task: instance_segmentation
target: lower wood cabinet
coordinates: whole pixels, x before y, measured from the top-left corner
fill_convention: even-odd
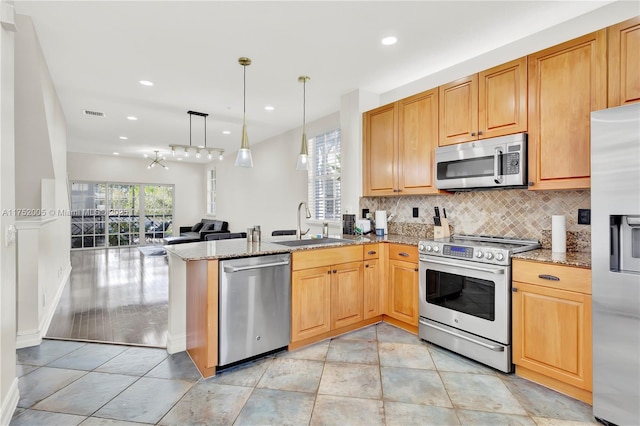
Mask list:
[[[186,289],[187,315],[186,319],[187,335],[187,351],[201,373],[205,377],[213,376],[218,362],[218,260],[187,261],[187,284]]]
[[[589,269],[517,260],[513,262],[512,322],[513,326],[513,359],[517,374],[572,396],[588,403],[592,403],[592,357],[591,320],[592,316],[591,303],[591,275]]]
[[[292,311],[291,338],[293,342],[325,333],[331,330],[331,276],[328,266],[292,272],[292,290],[291,294],[292,300],[291,313]]]
[[[418,310],[418,258],[417,247],[395,244],[389,245],[389,265],[387,295],[387,306],[386,315],[408,325],[408,330],[417,332],[418,320],[419,315]]]
[[[293,343],[324,335],[334,330],[359,324],[363,321],[363,297],[364,287],[362,246],[349,246],[340,248],[312,250],[293,253],[291,342]],[[324,265],[324,262],[345,262]]]
[[[363,310],[364,320],[384,314],[384,284],[387,274],[385,273],[386,261],[386,244],[382,243],[380,244],[368,244],[364,245],[364,266],[363,279],[364,283],[363,294]]]

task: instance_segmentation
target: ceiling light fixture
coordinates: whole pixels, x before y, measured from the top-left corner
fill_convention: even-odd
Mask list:
[[[158,150],[155,150],[155,157],[151,163],[147,166],[147,169],[150,169],[158,165],[165,169],[166,170],[168,170],[168,167],[161,162],[165,160],[165,157],[160,155]]]
[[[126,140],[129,138],[125,136],[123,136],[118,137],[122,140]]]
[[[274,111],[275,109],[275,107],[271,105],[266,105],[264,108],[265,110],[270,111]]]
[[[195,111],[188,111],[189,117],[189,145],[175,144],[170,144],[171,152],[172,156],[176,156],[176,149],[182,149],[184,152],[184,158],[189,158],[191,149],[195,151],[195,159],[201,159],[201,148],[209,153],[208,158],[212,159],[212,152],[217,151],[221,155],[224,151],[224,149],[215,147],[209,148],[207,146],[206,132],[207,128],[206,124],[207,122],[207,118],[209,114]],[[203,117],[204,121],[204,145],[192,146],[192,117],[195,116]]]
[[[138,118],[134,116],[127,116],[127,119],[133,121],[139,120],[138,119]]]
[[[153,86],[154,84],[153,82],[146,80],[140,80],[139,83],[144,86]]]
[[[393,36],[389,36],[382,39],[381,42],[384,45],[392,45],[396,44],[397,40],[397,38]]]
[[[246,129],[246,67],[251,64],[251,59],[244,57],[238,59],[239,64],[243,67],[243,121],[241,142],[241,146],[236,156],[235,166],[244,167],[253,167],[253,163]]]
[[[119,152],[113,152],[113,155],[118,156],[119,154]]]
[[[296,169],[301,170],[308,171],[308,146],[306,132],[306,82],[310,80],[310,76],[300,76],[297,81],[303,83],[303,114],[302,137],[300,153],[298,157]]]
[[[223,134],[228,135],[231,133],[229,130],[226,130],[222,131]]]

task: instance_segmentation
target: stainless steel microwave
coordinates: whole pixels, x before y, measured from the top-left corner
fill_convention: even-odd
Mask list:
[[[436,148],[435,154],[436,164],[436,185],[437,189],[456,190],[485,189],[511,187],[524,187],[528,184],[527,173],[527,133],[515,134]]]

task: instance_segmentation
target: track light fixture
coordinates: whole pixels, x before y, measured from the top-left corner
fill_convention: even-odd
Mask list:
[[[211,160],[213,152],[217,152],[221,161],[223,157],[224,149],[220,148],[212,147],[211,148],[207,147],[206,132],[206,122],[208,115],[207,113],[192,111],[188,111],[189,117],[189,145],[177,144],[170,144],[171,152],[172,156],[176,156],[176,149],[183,149],[184,157],[186,158],[190,157],[192,149],[194,150],[196,159],[201,159],[201,150],[208,152],[208,159]],[[204,146],[192,146],[192,117],[195,116],[204,117]]]

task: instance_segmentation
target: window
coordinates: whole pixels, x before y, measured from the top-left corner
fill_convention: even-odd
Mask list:
[[[207,170],[207,215],[215,216],[216,212],[216,172],[215,167],[211,169]]]
[[[313,208],[316,220],[339,220],[341,209],[341,143],[340,130],[337,129],[315,137],[310,142],[309,147],[311,159],[310,160],[308,202]]]

